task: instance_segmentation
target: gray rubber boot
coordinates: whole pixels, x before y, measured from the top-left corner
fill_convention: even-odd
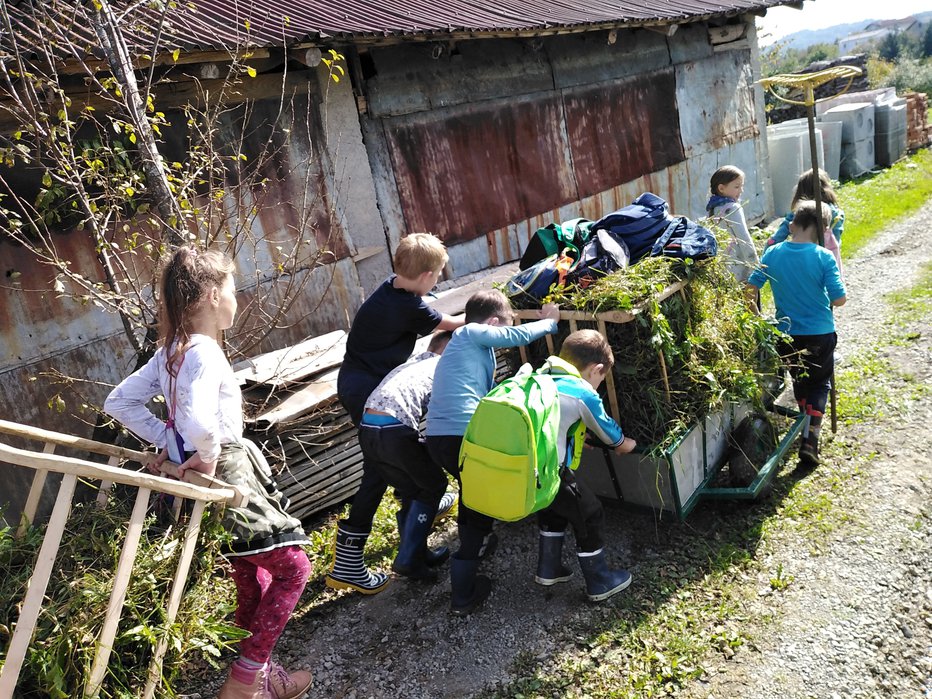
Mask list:
[[[544,586],[549,586],[568,581],[573,577],[573,572],[562,564],[562,551],[565,538],[565,532],[554,532],[541,530],[539,537],[539,557],[535,582]]]
[[[612,570],[607,567],[603,548],[597,551],[589,553],[579,553],[578,558],[585,580],[587,593],[589,601],[602,601],[627,588],[632,580],[631,574],[625,570]]]

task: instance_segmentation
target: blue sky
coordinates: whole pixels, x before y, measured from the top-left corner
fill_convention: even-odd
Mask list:
[[[806,0],[801,11],[786,7],[771,8],[763,18],[757,18],[759,40],[762,45],[770,44],[786,35],[804,29],[820,29],[843,23],[848,23],[866,19],[897,19],[915,13],[932,10],[932,0],[887,0],[880,2],[873,0]]]

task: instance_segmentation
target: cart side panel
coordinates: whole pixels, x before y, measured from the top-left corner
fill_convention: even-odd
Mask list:
[[[666,459],[649,457],[643,454],[633,454],[617,455],[609,451],[608,460],[615,477],[614,482],[605,455],[601,449],[586,449],[583,454],[582,461],[577,474],[601,498],[654,509],[676,512],[676,504],[671,487],[669,465]],[[620,499],[615,487],[616,481],[621,494]]]
[[[683,438],[668,452],[677,496],[678,514],[683,517],[682,506],[690,501],[694,494],[702,485],[705,472],[705,442],[703,429],[699,426],[690,429]]]

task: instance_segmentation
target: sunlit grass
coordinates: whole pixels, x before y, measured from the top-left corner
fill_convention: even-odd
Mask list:
[[[894,221],[918,210],[932,197],[932,150],[923,149],[908,158],[881,172],[869,174],[840,186],[837,191],[839,203],[845,214],[845,227],[843,237],[842,254],[845,259],[853,258],[874,235]]]

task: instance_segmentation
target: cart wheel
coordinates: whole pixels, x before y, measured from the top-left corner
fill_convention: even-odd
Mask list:
[[[776,430],[767,415],[759,413],[752,413],[743,419],[730,436],[731,453],[728,460],[730,477],[733,486],[746,487],[751,484],[776,447],[778,442]],[[761,492],[761,497],[769,494],[771,487],[769,482]]]

